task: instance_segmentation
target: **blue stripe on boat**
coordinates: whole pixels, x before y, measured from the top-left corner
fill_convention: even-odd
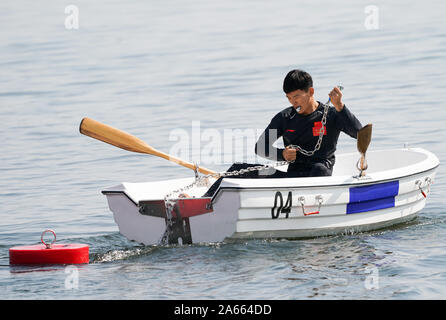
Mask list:
[[[350,188],[350,199],[347,205],[347,214],[363,212],[376,210],[393,207],[395,206],[395,196],[398,195],[399,189],[399,181],[393,181],[389,182],[371,185],[367,186],[355,187]]]

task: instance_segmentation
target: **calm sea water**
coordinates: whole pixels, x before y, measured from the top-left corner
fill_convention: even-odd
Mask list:
[[[295,241],[249,241],[235,244],[219,243],[186,246],[146,247],[128,240],[119,234],[101,189],[124,181],[133,182],[151,181],[191,176],[191,171],[158,158],[128,152],[80,135],[78,129],[81,118],[87,116],[131,133],[158,149],[169,152],[177,142],[175,132],[192,132],[194,125],[224,137],[224,131],[239,129],[262,130],[277,112],[288,105],[281,88],[283,77],[292,68],[301,68],[313,74],[317,99],[325,102],[330,89],[340,82],[345,86],[344,101],[363,123],[374,123],[372,149],[402,147],[404,143],[433,151],[444,163],[445,157],[446,29],[444,19],[445,1],[427,1],[408,4],[404,1],[258,1],[71,1],[78,9],[79,29],[70,29],[71,11],[65,12],[68,1],[0,1],[0,136],[2,140],[0,156],[0,299],[443,299],[446,294],[446,201],[443,194],[446,189],[445,169],[441,164],[426,206],[417,219],[407,224],[374,232]],[[70,286],[72,273],[63,267],[30,268],[9,266],[8,249],[14,246],[39,243],[41,231],[47,228],[56,230],[59,242],[78,242],[90,245],[90,264],[77,268],[78,284]],[[198,161],[215,170],[224,170],[234,161],[250,159],[252,148],[217,149],[217,161],[208,164],[200,149],[213,147],[203,141],[201,146],[192,149],[187,160]],[[337,153],[355,151],[355,141],[342,134]]]

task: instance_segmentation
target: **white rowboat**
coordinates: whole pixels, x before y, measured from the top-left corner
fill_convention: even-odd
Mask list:
[[[225,178],[221,181],[211,180],[214,186],[196,186],[187,191],[187,198],[179,198],[175,207],[174,224],[168,243],[185,243],[218,242],[236,239],[275,238],[303,238],[375,230],[413,219],[424,207],[439,164],[438,158],[430,152],[421,148],[405,148],[403,149],[377,150],[367,152],[368,169],[365,176],[359,178],[356,167],[358,153],[350,153],[337,155],[332,177],[286,178]],[[142,183],[123,183],[103,190],[121,234],[131,240],[147,245],[158,244],[166,229],[166,214],[164,198],[169,193],[193,182],[195,177]]]

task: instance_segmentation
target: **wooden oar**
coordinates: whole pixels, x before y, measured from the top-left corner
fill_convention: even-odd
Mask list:
[[[81,120],[79,131],[83,134],[123,149],[134,152],[154,155],[168,160],[193,170],[196,170],[204,174],[213,174],[217,175],[217,173],[203,167],[199,167],[194,164],[157,150],[136,137],[128,133],[104,124],[95,120],[86,117]]]
[[[368,124],[362,128],[358,131],[357,138],[357,148],[361,155],[361,157],[358,163],[358,169],[361,171],[360,176],[364,176],[365,175],[365,171],[368,167],[365,157],[366,152],[371,141],[372,131],[372,124]]]

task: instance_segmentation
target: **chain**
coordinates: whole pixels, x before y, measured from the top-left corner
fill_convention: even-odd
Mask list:
[[[280,161],[275,163],[255,166],[229,172],[223,172],[199,176],[197,169],[195,169],[195,180],[190,184],[175,190],[167,194],[164,198],[166,213],[166,229],[160,241],[161,245],[168,245],[174,222],[172,214],[176,203],[173,199],[174,194],[180,194],[189,189],[197,185],[204,185],[209,186],[209,177],[235,177],[246,173],[274,168],[288,164],[294,161]],[[320,149],[325,131],[325,127],[329,108],[330,98],[324,106],[324,111],[322,119],[322,125],[320,130],[318,140],[313,151],[308,151],[296,145],[290,145],[295,148],[301,153],[307,156],[311,156]],[[342,91],[344,88],[340,85],[336,86]],[[197,164],[196,168],[198,168]]]
[[[294,148],[299,152],[306,156],[313,156],[315,152],[319,150],[321,146],[323,137],[326,129],[325,125],[326,125],[328,111],[331,100],[329,99],[325,105],[324,106],[324,111],[321,123],[322,123],[321,130],[320,128],[319,133],[318,140],[313,151],[308,151],[300,147],[300,146],[294,145],[288,146]],[[342,91],[344,88],[340,83],[337,87]]]
[[[295,149],[299,152],[306,156],[313,156],[315,152],[319,150],[321,146],[323,138],[326,128],[326,123],[329,106],[327,103],[324,107],[324,111],[321,123],[322,123],[322,125],[319,131],[318,141],[317,142],[313,151],[308,151],[296,145],[293,145],[287,146]]]
[[[211,174],[209,175],[203,176],[196,178],[194,182],[181,188],[175,190],[167,194],[164,198],[166,213],[166,229],[160,241],[160,245],[166,245],[169,243],[169,239],[172,229],[174,223],[172,213],[174,209],[176,203],[173,199],[173,196],[176,194],[182,193],[187,190],[202,182],[206,179],[213,175]]]
[[[244,169],[236,170],[229,172],[222,172],[215,174],[210,174],[199,176],[196,175],[196,179],[190,184],[175,190],[167,194],[164,198],[165,205],[166,211],[166,229],[160,241],[159,241],[161,245],[165,245],[169,244],[169,238],[171,234],[174,223],[172,213],[174,209],[176,203],[173,197],[176,194],[180,194],[188,190],[197,185],[204,185],[209,186],[209,178],[214,177],[234,177],[239,176],[246,173],[274,168],[285,165],[289,163],[288,161],[282,161],[272,164],[268,164],[255,166]]]

